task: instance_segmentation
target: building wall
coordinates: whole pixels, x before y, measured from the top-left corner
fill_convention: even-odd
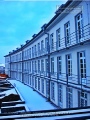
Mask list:
[[[39,93],[45,97],[50,101],[61,108],[66,108],[84,106],[89,106],[90,104],[90,69],[89,71],[90,65],[90,53],[89,55],[90,47],[90,18],[88,17],[90,13],[89,11],[90,7],[90,2],[88,1],[74,1],[65,9],[67,10],[63,12],[46,28],[47,34],[45,34],[43,30],[39,35],[29,42],[24,45],[22,48],[11,53],[5,57],[6,61],[6,73],[8,73],[11,77],[16,79],[19,80],[25,84],[29,85],[32,89],[37,91]],[[59,42],[57,38],[57,32],[56,32],[60,27],[60,45],[59,47]],[[48,50],[46,45],[45,40],[49,36],[48,41],[49,47]],[[80,23],[76,24],[76,18],[78,22],[79,16],[80,18]],[[71,9],[69,8],[73,8],[74,9],[70,12],[67,11]],[[48,65],[47,67],[46,60],[47,58],[48,60]],[[38,43],[40,44],[38,48]],[[61,67],[61,72],[60,69],[60,65]],[[78,16],[78,18],[75,17]],[[81,27],[80,29],[78,28]],[[50,47],[50,52],[49,50]]]

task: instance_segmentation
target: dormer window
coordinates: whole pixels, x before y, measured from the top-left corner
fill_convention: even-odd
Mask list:
[[[47,24],[44,24],[41,28],[41,30],[45,31],[46,27]]]

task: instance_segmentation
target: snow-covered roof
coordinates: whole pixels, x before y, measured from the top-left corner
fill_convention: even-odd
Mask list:
[[[17,94],[17,93],[14,88],[7,90],[0,93],[0,95],[5,94],[5,96],[7,96],[11,94]]]

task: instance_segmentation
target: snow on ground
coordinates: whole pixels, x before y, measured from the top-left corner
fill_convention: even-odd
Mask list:
[[[7,96],[11,94],[16,94],[17,96],[17,94],[14,88],[12,88],[12,89],[1,92],[0,95],[4,94],[2,95],[6,94],[4,95]]]
[[[25,102],[27,105],[30,111],[37,110],[45,110],[54,109],[58,109],[50,103],[45,100],[47,99],[44,98],[39,94],[35,91],[33,91],[33,89],[26,85],[25,85],[22,83],[16,80],[9,80],[9,82],[15,86],[16,86],[16,87],[25,101]]]

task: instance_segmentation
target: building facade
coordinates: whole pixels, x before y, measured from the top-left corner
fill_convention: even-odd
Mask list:
[[[30,86],[34,90],[35,90],[50,101],[61,108],[68,108],[77,107],[90,106],[90,53],[89,55],[90,49],[90,2],[88,1],[82,0],[78,1],[72,0],[68,0],[65,4],[61,5],[55,13],[55,16],[46,24],[45,24],[41,27],[41,31],[37,34],[33,35],[31,40],[27,40],[25,44],[14,50],[7,55],[5,57],[5,62],[6,74],[8,74],[11,78],[19,80],[25,84]]]

